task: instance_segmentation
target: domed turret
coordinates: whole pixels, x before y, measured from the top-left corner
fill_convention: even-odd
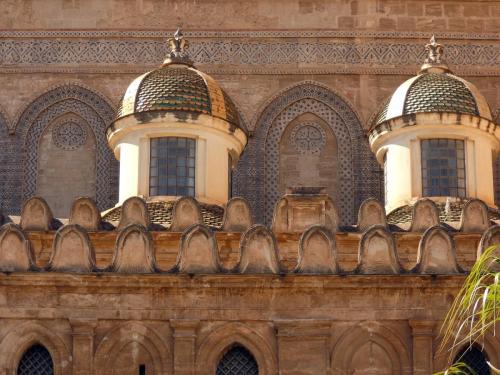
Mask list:
[[[443,46],[432,37],[426,48],[428,55],[418,75],[409,79],[397,88],[378,115],[369,133],[370,145],[379,162],[384,165],[386,180],[386,208],[388,212],[396,208],[410,203],[421,197],[430,197],[437,201],[467,198],[478,198],[494,206],[493,174],[493,156],[500,148],[500,133],[492,120],[491,112],[485,99],[473,84],[453,74],[443,59]]]
[[[120,203],[132,196],[141,195],[147,198],[160,197],[192,196],[208,203],[221,204],[227,201],[229,197],[231,170],[245,146],[247,139],[247,131],[241,123],[236,107],[229,97],[213,78],[195,68],[187,53],[188,44],[179,29],[169,41],[170,53],[161,66],[136,78],[128,87],[118,109],[116,118],[107,131],[108,142],[120,161]]]

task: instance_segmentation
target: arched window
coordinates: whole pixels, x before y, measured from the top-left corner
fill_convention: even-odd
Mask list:
[[[455,358],[455,362],[460,362],[464,363],[470,367],[474,372],[470,375],[490,375],[491,373],[490,369],[487,363],[487,358],[485,353],[475,346],[467,347],[460,352]],[[470,372],[466,370],[463,375],[469,374]]]
[[[251,353],[245,348],[241,346],[233,346],[227,351],[219,362],[217,368],[216,375],[258,375],[258,365],[255,359]]]
[[[17,371],[17,375],[53,375],[53,362],[50,354],[47,349],[43,346],[39,344],[35,344],[28,349],[24,354],[19,363]]]

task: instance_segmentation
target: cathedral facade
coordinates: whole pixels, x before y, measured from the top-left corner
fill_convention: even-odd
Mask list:
[[[4,10],[0,17],[0,294],[0,374],[404,374],[425,375],[445,368],[453,359],[462,358],[481,374],[489,374],[486,361],[500,365],[499,335],[487,334],[481,345],[440,353],[439,325],[477,256],[500,239],[500,163],[497,156],[500,149],[500,2],[485,1],[299,0],[239,2],[49,0],[42,2],[0,0]]]

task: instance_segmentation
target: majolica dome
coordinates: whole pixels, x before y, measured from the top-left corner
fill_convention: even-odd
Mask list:
[[[418,75],[409,79],[399,86],[392,96],[387,99],[383,108],[377,116],[373,124],[374,127],[388,120],[408,115],[422,113],[450,113],[472,115],[492,120],[491,112],[485,99],[475,86],[469,82],[452,74],[448,67],[442,60],[443,47],[432,37],[430,43],[425,46],[429,54]]]
[[[157,111],[181,111],[211,115],[226,121],[232,125],[246,131],[242,125],[234,103],[212,77],[194,68],[192,62],[188,57],[185,51],[189,45],[178,29],[173,39],[169,40],[171,52],[160,68],[148,72],[136,78],[128,87],[120,103],[117,113],[117,119],[134,114]]]

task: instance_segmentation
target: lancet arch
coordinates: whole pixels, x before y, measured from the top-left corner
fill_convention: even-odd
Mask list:
[[[245,152],[238,165],[234,180],[236,193],[250,200],[255,217],[268,223],[271,221],[274,204],[284,192],[280,182],[280,154],[279,143],[289,124],[304,114],[311,114],[322,129],[318,129],[318,142],[327,142],[328,131],[335,137],[338,148],[338,168],[336,177],[339,181],[337,202],[339,206],[342,223],[354,223],[357,210],[362,201],[370,196],[380,196],[381,185],[379,168],[370,150],[364,135],[363,128],[359,117],[346,100],[329,88],[316,82],[306,81],[281,91],[264,109],[256,122],[254,137],[250,139]],[[324,135],[324,140],[320,139]]]

